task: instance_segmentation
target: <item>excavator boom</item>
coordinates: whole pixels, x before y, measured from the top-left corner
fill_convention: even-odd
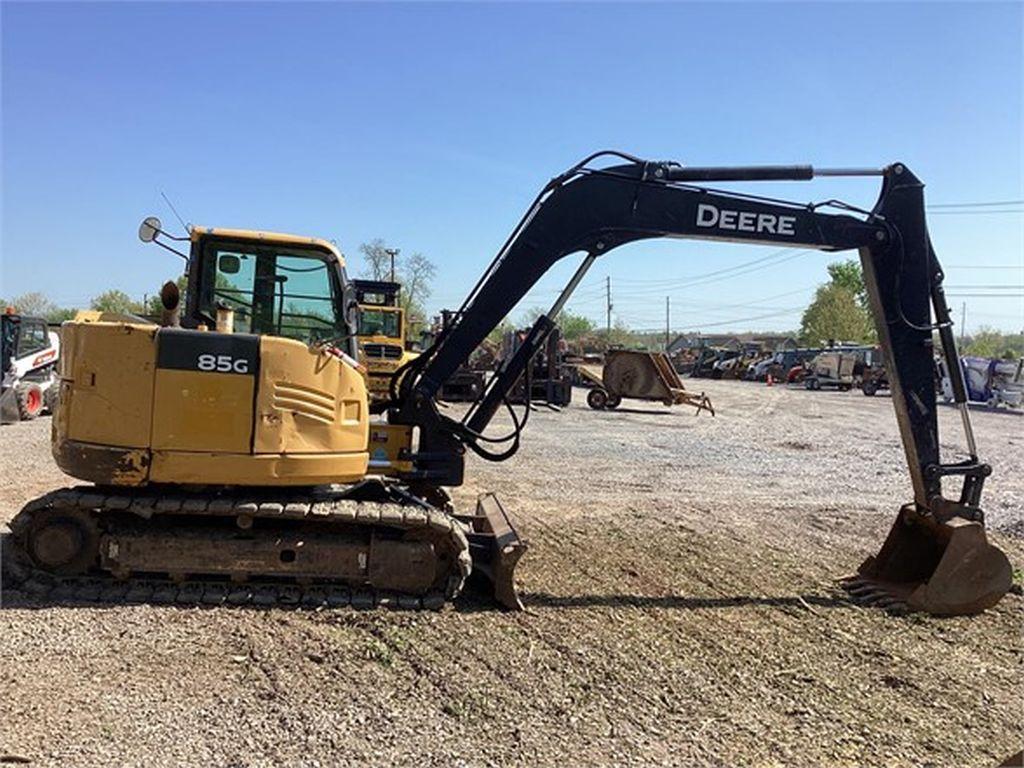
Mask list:
[[[870,597],[899,600],[936,613],[970,613],[991,605],[1010,588],[1011,570],[1004,554],[985,541],[980,496],[990,467],[978,459],[960,366],[950,363],[956,402],[962,416],[969,456],[947,464],[941,459],[933,371],[933,334],[938,333],[942,355],[950,362],[957,360],[952,324],[942,288],[943,273],[931,245],[925,222],[923,184],[904,164],[895,163],[880,169],[815,169],[810,166],[764,166],[729,168],[688,168],[672,162],[650,162],[612,152],[596,154],[558,176],[543,189],[463,305],[448,330],[409,369],[391,403],[389,421],[420,428],[420,444],[412,462],[423,481],[453,486],[462,483],[465,446],[489,459],[505,459],[517,450],[521,424],[517,421],[506,451],[494,453],[482,445],[485,429],[551,331],[558,313],[596,258],[632,241],[665,237],[731,241],[831,251],[858,250],[876,328],[890,377],[894,405],[914,491],[914,501],[902,509],[884,550],[866,561],[850,587]],[[585,254],[581,265],[550,311],[539,318],[515,356],[505,361],[466,416],[457,421],[440,413],[433,397],[449,376],[554,263],[572,253]],[[879,198],[870,212],[833,200],[817,204],[802,204],[697,186],[698,182],[808,180],[822,176],[878,176],[883,180]],[[943,477],[962,477],[960,498],[949,501],[942,494]],[[607,153],[627,162],[597,169],[590,164]]]

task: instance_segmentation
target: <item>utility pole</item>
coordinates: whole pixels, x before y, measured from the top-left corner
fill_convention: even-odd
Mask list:
[[[962,304],[961,318],[960,339],[960,347],[962,348],[964,343],[965,333],[966,309],[966,304],[965,300]]]
[[[666,295],[665,316],[665,351],[668,352],[670,341],[670,297]]]
[[[386,248],[385,251],[390,258],[390,281],[395,283],[395,261],[400,249]]]
[[[610,346],[611,316],[612,308],[611,295],[610,276],[606,276],[606,346]]]

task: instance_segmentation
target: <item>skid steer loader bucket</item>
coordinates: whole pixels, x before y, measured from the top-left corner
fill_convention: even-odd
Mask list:
[[[516,589],[514,578],[515,567],[527,548],[526,544],[519,536],[510,518],[494,494],[490,493],[478,497],[476,512],[473,516],[460,519],[470,524],[471,531],[468,535],[472,560],[472,573],[481,575],[488,581],[495,601],[507,609],[523,610],[523,606]]]
[[[911,505],[903,507],[878,555],[865,559],[856,575],[843,580],[843,587],[859,600],[888,608],[923,611],[936,615],[968,615],[978,613],[997,603],[1010,588],[1012,580],[1011,566],[1005,554],[995,546],[988,543],[983,524],[958,517],[940,522],[919,512]]]

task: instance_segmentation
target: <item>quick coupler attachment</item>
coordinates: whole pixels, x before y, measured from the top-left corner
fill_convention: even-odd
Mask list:
[[[997,547],[988,543],[982,522],[955,516],[943,521],[919,511],[912,504],[902,508],[879,553],[866,559],[855,575],[842,580],[842,586],[857,600],[888,609],[917,611],[946,616],[977,614],[996,604],[1012,586],[1012,570],[1006,555]]]
[[[524,610],[515,585],[515,567],[527,548],[527,544],[521,539],[510,518],[494,494],[488,492],[478,498],[475,514],[471,517],[459,518],[470,525],[471,530],[468,536],[472,561],[472,573],[481,575],[489,581],[495,601],[509,610]]]

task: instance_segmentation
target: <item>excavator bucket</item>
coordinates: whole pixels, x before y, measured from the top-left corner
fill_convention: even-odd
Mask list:
[[[843,587],[859,600],[887,608],[912,610],[947,616],[976,614],[997,603],[1010,588],[1012,580],[1011,566],[1005,554],[998,548],[988,543],[982,523],[956,516],[943,523],[922,514],[909,505],[902,509],[879,553],[866,559],[856,575],[843,580]]]
[[[527,548],[526,544],[519,536],[510,518],[494,494],[489,493],[478,497],[476,512],[473,516],[461,519],[469,523],[471,531],[468,535],[472,560],[472,573],[482,575],[489,583],[494,600],[502,606],[511,610],[523,610],[523,606],[516,589],[514,577],[515,567]]]

